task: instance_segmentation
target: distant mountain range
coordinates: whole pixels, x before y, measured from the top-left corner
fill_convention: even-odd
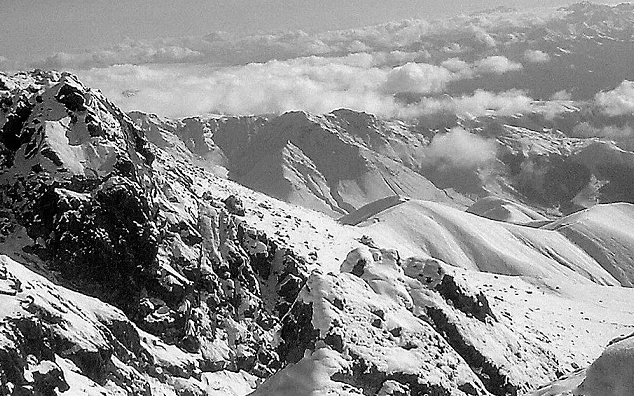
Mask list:
[[[131,117],[153,143],[253,189],[282,200],[326,213],[334,217],[348,213],[378,199],[396,195],[447,203],[455,207],[467,207],[478,200],[493,195],[527,205],[545,215],[567,214],[598,203],[634,202],[634,154],[630,153],[631,138],[580,137],[574,127],[584,122],[606,123],[610,117],[597,115],[596,122],[587,106],[578,107],[572,102],[558,103],[564,110],[551,119],[538,111],[506,117],[492,116],[438,120],[421,118],[413,122],[380,119],[372,115],[343,109],[324,115],[293,112],[277,116],[225,116],[197,117],[172,120],[137,112],[130,113]]]

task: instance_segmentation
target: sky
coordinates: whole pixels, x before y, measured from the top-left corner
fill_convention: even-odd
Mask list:
[[[307,32],[315,32],[351,28],[411,18],[427,19],[501,6],[523,8],[528,2],[521,0],[477,0],[336,0],[116,0],[0,0],[0,38],[0,57],[23,62],[45,57],[57,52],[73,52],[116,44],[125,40],[140,40],[166,37],[201,36],[217,30],[242,35],[300,29]],[[531,7],[563,5],[572,2],[559,0],[535,0],[530,2]]]

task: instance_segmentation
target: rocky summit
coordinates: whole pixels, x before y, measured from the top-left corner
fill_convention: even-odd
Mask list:
[[[580,194],[591,185],[592,175],[607,178],[606,168],[596,164],[618,154],[625,165],[632,154],[599,139],[580,140],[506,124],[497,139],[505,145],[490,173],[473,171],[468,182],[456,180],[439,187],[427,177],[442,167],[450,177],[455,171],[434,163],[419,168],[431,138],[414,126],[344,109],[320,117],[302,112],[256,117],[214,117],[172,120],[142,113],[126,114],[98,91],[85,86],[73,74],[35,71],[0,77],[0,393],[4,395],[443,395],[526,395],[545,385],[540,394],[554,394],[563,381],[584,381],[580,370],[590,365],[612,339],[631,332],[634,321],[632,203],[603,203],[566,216],[552,208],[582,208]],[[522,161],[547,158],[539,164],[547,173],[563,162],[589,170],[578,185],[556,193],[546,185],[521,186]],[[619,355],[630,340],[617,340],[587,371],[586,389],[592,388],[601,364]],[[600,203],[612,201],[619,189],[593,191]],[[506,191],[496,197],[485,192]]]

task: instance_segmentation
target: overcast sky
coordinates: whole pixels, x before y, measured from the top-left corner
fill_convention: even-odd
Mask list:
[[[501,1],[494,0],[270,0],[36,0],[0,0],[0,57],[23,61],[31,60],[62,51],[68,52],[115,44],[127,38],[135,40],[163,37],[198,36],[215,31],[225,31],[242,34],[301,29],[309,32],[348,28],[410,18],[421,18],[425,19],[495,7],[501,5],[521,8],[529,2],[522,0]],[[533,0],[531,6],[548,6],[569,4],[575,1],[557,0]],[[604,0],[605,3],[619,3],[615,1]]]

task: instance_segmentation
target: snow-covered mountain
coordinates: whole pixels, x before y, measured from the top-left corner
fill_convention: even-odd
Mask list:
[[[425,136],[414,131],[414,126],[396,121],[385,121],[368,114],[345,110],[339,110],[327,115],[313,115],[303,112],[290,112],[277,117],[232,117],[190,118],[179,120],[168,120],[137,112],[129,114],[140,127],[147,132],[148,140],[167,149],[188,154],[212,169],[220,170],[232,179],[246,186],[276,198],[336,216],[341,216],[377,199],[393,195],[402,195],[448,203],[461,207],[471,202],[461,195],[437,188],[419,172],[421,151],[428,143]]]
[[[445,203],[457,208],[466,208],[480,199],[494,196],[527,206],[542,216],[568,214],[599,203],[634,202],[632,193],[634,158],[627,141],[595,137],[576,137],[573,127],[588,119],[605,121],[604,117],[587,115],[590,104],[561,104],[566,110],[551,118],[537,109],[529,114],[443,119],[440,123],[433,117],[424,117],[412,122],[380,119],[370,114],[341,109],[325,115],[314,115],[303,112],[291,112],[276,116],[221,116],[197,117],[172,120],[138,112],[129,113],[135,123],[146,132],[149,140],[177,156],[189,159],[214,172],[267,195],[337,217],[351,212],[376,200],[396,195]]]
[[[603,204],[552,222],[514,196],[514,200],[489,198],[464,210],[472,201],[459,193],[436,187],[417,166],[435,140],[417,127],[344,110],[321,116],[295,112],[276,117],[221,117],[173,121],[141,114],[127,116],[99,92],[86,87],[71,74],[40,71],[0,77],[1,168],[0,315],[0,388],[3,394],[58,394],[267,395],[350,394],[521,395],[592,362],[612,338],[631,332],[634,317],[631,268],[633,205]],[[505,126],[498,144],[529,157],[545,149],[565,159],[595,144],[629,156],[596,139],[564,151],[569,138]],[[473,173],[486,192],[485,170],[501,167],[498,152],[491,165],[483,161]],[[504,168],[497,180],[512,180]]]

